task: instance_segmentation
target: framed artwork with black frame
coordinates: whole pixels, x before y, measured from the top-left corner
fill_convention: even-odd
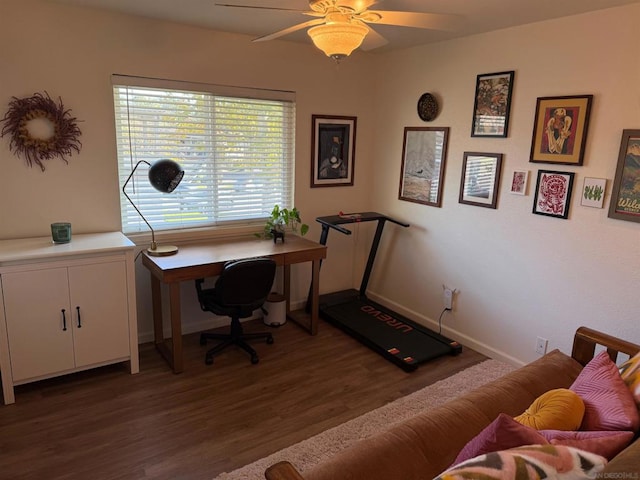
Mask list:
[[[350,186],[354,184],[354,174],[355,152],[357,117],[342,116],[312,115],[312,134],[311,187]]]
[[[623,130],[616,171],[614,179],[608,217],[616,219],[636,222],[640,222],[640,130],[625,129]]]
[[[497,201],[501,172],[502,160],[503,155],[499,153],[488,153],[464,152],[459,198],[459,203],[496,209]]]
[[[533,213],[557,218],[568,219],[572,191],[575,173],[571,172],[563,172],[544,170],[539,170],[538,172],[536,188],[533,207]]]
[[[514,70],[495,73],[477,75],[475,94],[471,137],[507,137],[514,76]]]
[[[405,127],[404,132],[401,171],[398,199],[432,206],[441,207],[441,202],[449,131],[449,127]]]
[[[588,130],[590,113],[593,95],[580,95],[582,96],[541,97],[537,99],[530,157],[530,162],[570,165],[583,165]]]

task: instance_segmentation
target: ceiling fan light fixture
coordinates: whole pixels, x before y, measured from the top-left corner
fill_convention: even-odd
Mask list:
[[[341,22],[339,23],[328,23],[310,28],[307,32],[316,47],[324,52],[328,56],[338,61],[348,56],[357,48],[361,45],[369,30],[366,26],[360,24],[347,22]]]

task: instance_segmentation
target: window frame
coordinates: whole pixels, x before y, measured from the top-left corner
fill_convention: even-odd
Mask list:
[[[148,160],[133,153],[133,147],[129,151],[129,155],[125,157],[120,145],[122,141],[118,124],[122,121],[117,102],[116,88],[143,89],[147,88],[181,92],[190,92],[212,96],[212,102],[224,98],[242,102],[262,101],[283,103],[283,112],[281,122],[282,155],[276,155],[286,171],[282,173],[282,180],[273,180],[277,187],[273,195],[280,193],[279,200],[269,203],[268,198],[256,203],[262,209],[257,216],[254,210],[248,218],[227,219],[221,218],[220,214],[224,209],[216,212],[213,205],[222,194],[208,194],[208,211],[213,212],[209,221],[196,223],[184,222],[179,225],[167,225],[166,221],[150,220],[143,210],[145,217],[151,224],[157,236],[160,231],[163,237],[190,237],[214,230],[217,234],[224,235],[251,229],[254,233],[256,226],[264,223],[275,203],[285,206],[293,205],[295,180],[295,122],[296,114],[295,93],[290,91],[261,89],[167,80],[121,75],[112,75],[114,110],[114,124],[116,129],[117,157],[120,193],[121,229],[127,236],[151,235],[149,229],[145,222],[131,213],[133,208],[122,191],[125,180],[140,160]],[[148,173],[142,164],[127,187],[128,196],[136,197],[131,194],[132,184],[137,183],[139,188],[149,182],[141,179]],[[211,131],[211,144],[216,143],[216,136]],[[209,166],[214,163],[215,153],[211,155]],[[129,135],[129,148],[133,144]],[[126,222],[125,215],[133,219]],[[246,194],[246,190],[240,189],[241,193]],[[211,109],[212,117],[214,108],[212,105]],[[255,138],[264,138],[258,134]],[[223,166],[228,165],[222,161]],[[186,199],[183,204],[188,204]]]

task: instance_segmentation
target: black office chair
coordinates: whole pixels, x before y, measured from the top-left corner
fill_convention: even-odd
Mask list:
[[[249,339],[265,339],[268,344],[273,344],[273,337],[271,333],[243,333],[240,318],[248,318],[252,316],[253,311],[263,306],[272,287],[275,275],[276,267],[275,261],[267,258],[254,258],[228,262],[216,282],[214,288],[202,289],[203,279],[197,279],[195,283],[199,302],[203,311],[208,311],[218,315],[225,315],[231,317],[230,333],[222,334],[203,332],[200,338],[200,344],[204,346],[209,338],[223,341],[207,351],[205,357],[205,363],[209,365],[213,363],[213,356],[228,346],[236,345],[248,352],[251,356],[251,363],[256,364],[259,360],[256,351],[245,342]]]

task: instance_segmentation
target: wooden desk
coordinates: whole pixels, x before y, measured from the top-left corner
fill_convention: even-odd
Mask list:
[[[143,256],[142,264],[151,271],[151,279],[155,344],[157,349],[172,367],[175,374],[183,371],[180,290],[180,282],[219,275],[225,262],[230,260],[254,257],[269,257],[275,260],[277,265],[284,267],[284,289],[287,317],[306,328],[313,335],[317,334],[318,316],[318,301],[320,260],[326,257],[326,247],[295,235],[288,235],[284,243],[250,237],[217,241],[181,246],[176,255],[161,257]],[[293,315],[290,308],[290,266],[293,264],[312,261],[311,310],[307,325],[302,325],[303,315]],[[161,283],[168,284],[171,322],[171,349],[165,342],[163,331]]]

